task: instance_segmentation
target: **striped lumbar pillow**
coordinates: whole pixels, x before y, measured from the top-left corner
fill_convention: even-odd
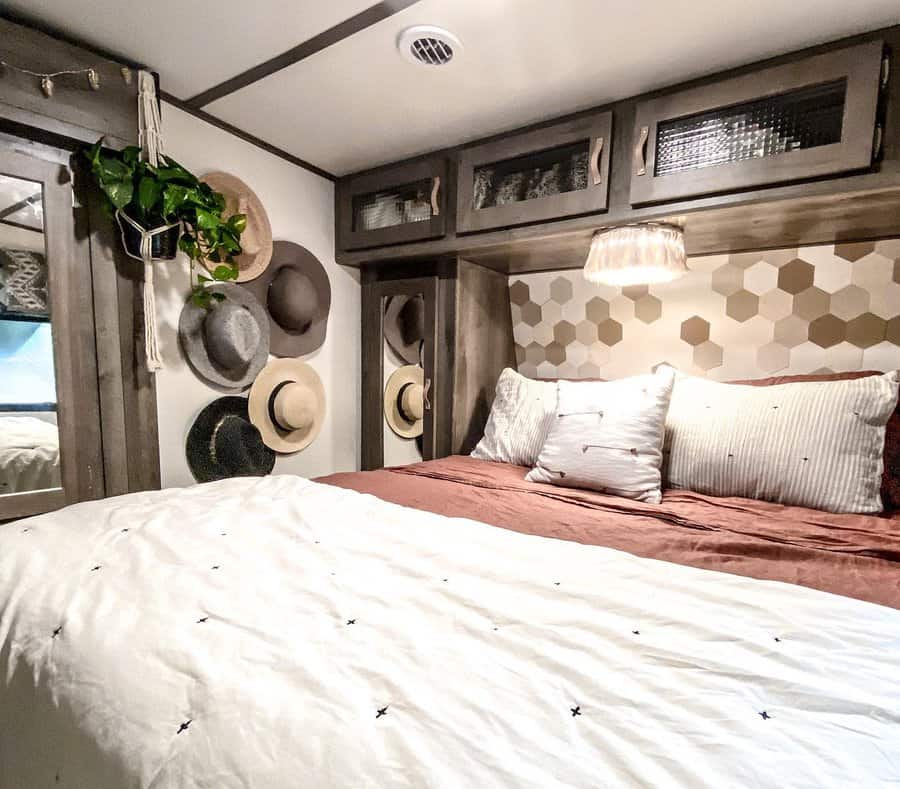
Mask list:
[[[665,486],[719,496],[746,497],[837,512],[879,512],[882,508],[880,493],[886,424],[896,405],[898,396],[898,374],[893,373],[852,380],[793,383],[763,387],[721,383],[680,375],[676,380],[667,419],[664,472]]]
[[[604,382],[581,382],[559,381],[557,408],[535,468],[527,475],[527,480],[571,487],[587,488],[652,503],[661,502],[661,467],[666,413],[673,385],[674,370],[661,366],[655,374]]]
[[[471,454],[473,458],[533,467],[543,444],[548,427],[556,408],[556,382],[530,380],[509,368],[504,368],[496,385],[495,396],[483,437]]]

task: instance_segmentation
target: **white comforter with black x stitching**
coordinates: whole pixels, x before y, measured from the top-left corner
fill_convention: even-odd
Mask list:
[[[518,534],[471,521],[447,519],[290,476],[235,480],[81,505],[0,527],[0,781],[1,789],[169,787],[313,787],[536,787],[687,786],[880,787],[900,781],[900,611],[806,589],[641,559],[613,550]]]

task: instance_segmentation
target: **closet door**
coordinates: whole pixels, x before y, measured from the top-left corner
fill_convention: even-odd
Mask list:
[[[65,166],[0,148],[0,520],[26,516],[104,495],[104,482],[90,264],[85,264],[75,236],[71,174]]]

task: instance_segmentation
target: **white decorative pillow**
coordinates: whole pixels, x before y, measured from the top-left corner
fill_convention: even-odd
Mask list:
[[[665,422],[675,371],[662,365],[656,373],[607,382],[559,382],[557,408],[535,468],[526,477],[530,481],[593,489],[652,503],[661,502],[661,469]]]
[[[687,376],[677,378],[667,419],[664,474],[667,486],[718,496],[739,496],[836,512],[870,513],[882,511],[880,492],[886,424],[898,401],[898,375],[893,373],[850,380],[799,382],[764,387],[721,383]]]
[[[529,379],[506,367],[500,375],[495,392],[495,397],[483,437],[470,456],[479,459],[528,466],[534,465],[545,438],[548,427],[556,408],[556,383]]]

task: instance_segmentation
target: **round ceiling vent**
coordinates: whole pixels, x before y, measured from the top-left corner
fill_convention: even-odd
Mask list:
[[[432,66],[447,65],[462,49],[461,42],[456,36],[443,28],[427,25],[409,27],[400,33],[397,42],[398,49],[403,57],[411,62]]]

